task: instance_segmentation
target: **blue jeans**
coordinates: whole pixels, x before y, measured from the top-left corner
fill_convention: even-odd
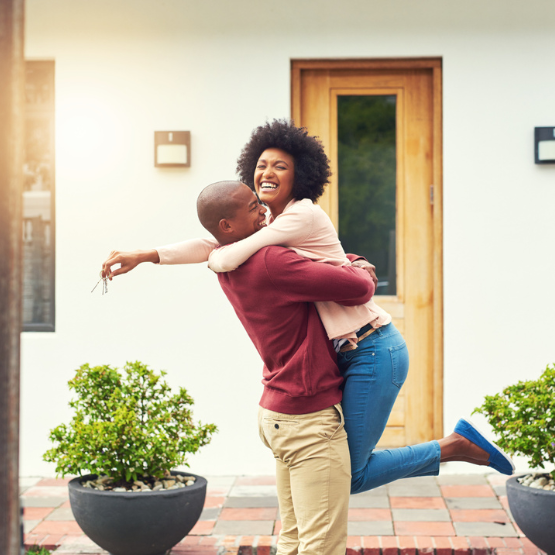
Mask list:
[[[441,452],[439,444],[435,441],[400,448],[374,451],[376,445],[381,437],[398,394],[408,374],[409,359],[406,344],[402,336],[392,323],[378,329],[360,343],[357,349],[343,353],[338,353],[338,364],[345,381],[342,405],[351,459],[351,493],[358,493],[369,490],[401,478],[438,475]]]

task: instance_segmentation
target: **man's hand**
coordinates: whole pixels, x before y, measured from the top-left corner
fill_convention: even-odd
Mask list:
[[[160,261],[158,252],[154,249],[150,250],[139,250],[127,252],[116,251],[112,251],[107,259],[102,265],[102,269],[101,273],[103,278],[107,277],[111,280],[118,275],[124,274],[132,270],[138,265],[143,262],[148,262],[159,263]],[[111,267],[120,263],[121,267],[113,271],[112,272]]]
[[[375,272],[375,266],[371,264],[365,260],[360,259],[355,261],[350,264],[354,267],[360,268],[365,270],[369,273],[372,280],[376,289],[378,285],[378,279]]]

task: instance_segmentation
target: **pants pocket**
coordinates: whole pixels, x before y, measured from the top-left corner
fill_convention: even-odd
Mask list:
[[[409,365],[409,358],[406,343],[404,343],[398,346],[389,348],[391,358],[392,370],[392,383],[399,388],[401,388],[407,378]]]
[[[343,431],[344,433],[344,425],[345,423],[342,408],[340,404],[333,405],[334,406],[324,410],[324,414],[322,414],[322,428],[321,435],[328,440],[332,440]]]
[[[266,416],[262,420],[262,424],[261,429],[267,444],[274,451],[282,449],[284,445],[288,445],[291,441],[299,436],[299,422],[296,420],[292,420],[276,418]]]
[[[275,458],[287,465],[291,465],[298,456],[297,452],[301,446],[303,437],[306,434],[302,427],[302,423],[297,420],[290,420],[277,417],[270,417],[266,416],[262,421],[262,432],[264,436],[264,442],[271,450]]]
[[[259,407],[258,416],[258,426],[259,436],[262,442],[266,447],[271,448],[265,436],[263,425],[264,420],[263,411],[262,407]]]

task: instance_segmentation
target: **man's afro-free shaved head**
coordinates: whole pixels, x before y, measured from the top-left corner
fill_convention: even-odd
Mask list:
[[[216,236],[220,220],[225,219],[232,219],[240,206],[232,194],[236,190],[245,185],[238,181],[221,181],[209,185],[202,190],[197,200],[197,211],[200,222],[209,232]]]

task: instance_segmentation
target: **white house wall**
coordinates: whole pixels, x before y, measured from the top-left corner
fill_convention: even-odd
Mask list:
[[[468,416],[484,396],[520,379],[535,377],[555,358],[554,325],[555,166],[536,166],[533,162],[533,127],[555,125],[555,4],[550,0],[507,1],[319,0],[246,1],[208,0],[27,0],[26,57],[56,60],[56,333],[24,333],[22,337],[22,398],[21,475],[54,475],[54,466],[41,461],[50,429],[69,418],[67,381],[81,363],[122,365],[126,360],[141,360],[158,369],[166,369],[172,386],[185,386],[195,399],[195,416],[220,427],[211,444],[190,460],[192,469],[203,474],[261,474],[273,472],[273,458],[257,437],[256,414],[261,388],[261,361],[219,287],[216,276],[204,267],[161,267],[146,265],[110,284],[108,295],[90,294],[103,260],[111,249],[147,248],[205,234],[196,218],[195,199],[205,184],[235,176],[235,160],[253,128],[267,119],[290,115],[290,60],[297,58],[443,57],[444,127],[445,430],[451,430],[459,416]],[[186,170],[160,170],[153,166],[153,137],[156,130],[191,130],[193,164]]]

